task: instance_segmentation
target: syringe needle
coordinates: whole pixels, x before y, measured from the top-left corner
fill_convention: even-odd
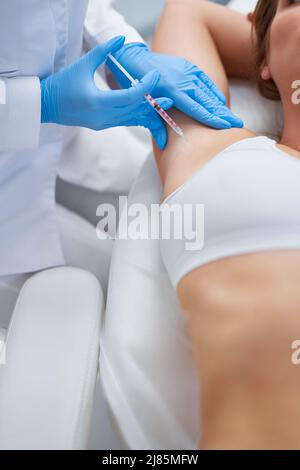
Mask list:
[[[178,136],[185,138],[183,131],[169,115],[157,102],[148,92],[145,96],[145,98],[152,107],[161,117],[173,130]],[[134,79],[131,75],[119,62],[110,52],[108,57],[116,66],[128,79],[131,82],[132,86],[136,86],[139,82],[138,80]]]

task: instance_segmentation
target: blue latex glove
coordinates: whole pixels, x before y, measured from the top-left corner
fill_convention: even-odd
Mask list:
[[[167,133],[165,127],[157,113],[150,107],[144,96],[147,92],[151,93],[159,79],[159,72],[152,69],[141,81],[137,86],[129,89],[114,91],[102,91],[98,89],[94,81],[94,74],[97,69],[107,58],[109,52],[115,52],[123,46],[125,37],[118,37],[106,43],[96,47],[84,56],[66,68],[46,78],[41,81],[41,94],[42,104],[41,123],[54,123],[64,125],[85,127],[97,130],[120,126],[143,126],[149,129],[160,148],[164,148],[167,141]],[[165,109],[170,108],[173,104],[172,100],[167,98],[160,98],[158,103]]]
[[[230,111],[226,106],[226,100],[224,96],[204,72],[183,58],[164,55],[151,52],[145,44],[139,43],[129,43],[113,55],[133,77],[139,80],[149,71],[155,69],[160,72],[160,79],[155,89],[154,97],[159,96],[163,96],[171,98],[174,102],[174,106],[194,119],[206,125],[217,129],[235,127],[243,127],[243,122]],[[124,88],[129,86],[129,82],[108,58],[107,64],[122,87]]]

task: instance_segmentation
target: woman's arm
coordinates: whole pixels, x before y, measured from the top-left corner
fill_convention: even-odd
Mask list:
[[[227,62],[227,69],[232,59],[231,71],[241,68],[239,59],[235,58],[235,54],[241,57],[251,57],[251,27],[246,18],[242,15],[226,8],[201,0],[169,0],[159,23],[155,36],[153,46],[156,51],[185,57],[202,69],[213,79],[229,100],[228,82],[223,63]],[[218,131],[203,126],[177,111],[170,112],[175,119],[182,127],[187,138],[187,142],[169,130],[169,142],[166,150],[162,153],[155,149],[158,167],[164,186],[164,197],[169,194],[182,184],[202,165],[219,152],[236,141],[252,136],[253,134],[245,129],[234,129]],[[244,68],[250,67],[251,60],[244,59]],[[219,49],[224,58],[220,56]],[[233,46],[236,41],[237,45]]]
[[[163,14],[157,28],[153,44],[153,49],[163,53],[183,56],[196,64],[202,69],[224,90],[224,70],[228,77],[246,78],[251,79],[254,68],[254,52],[250,21],[242,14],[221,5],[214,4],[205,0],[167,0]]]

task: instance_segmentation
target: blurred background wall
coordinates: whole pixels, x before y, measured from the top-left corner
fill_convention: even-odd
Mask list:
[[[153,32],[153,30],[165,3],[165,0],[116,0],[117,9],[123,14],[130,24],[136,27],[145,39],[150,39]],[[211,0],[219,3],[226,4],[230,0]]]

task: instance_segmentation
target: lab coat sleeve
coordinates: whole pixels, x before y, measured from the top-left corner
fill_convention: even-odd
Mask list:
[[[21,77],[5,78],[0,76],[0,152],[31,150],[37,148],[39,144],[39,140],[41,115],[41,101],[40,82],[38,77]]]
[[[85,23],[84,38],[85,49],[90,49],[96,46],[97,44],[102,43],[118,35],[124,35],[126,38],[126,43],[133,42],[145,42],[138,32],[131,26],[127,23],[122,15],[116,11],[114,4],[114,0],[90,0]]]

